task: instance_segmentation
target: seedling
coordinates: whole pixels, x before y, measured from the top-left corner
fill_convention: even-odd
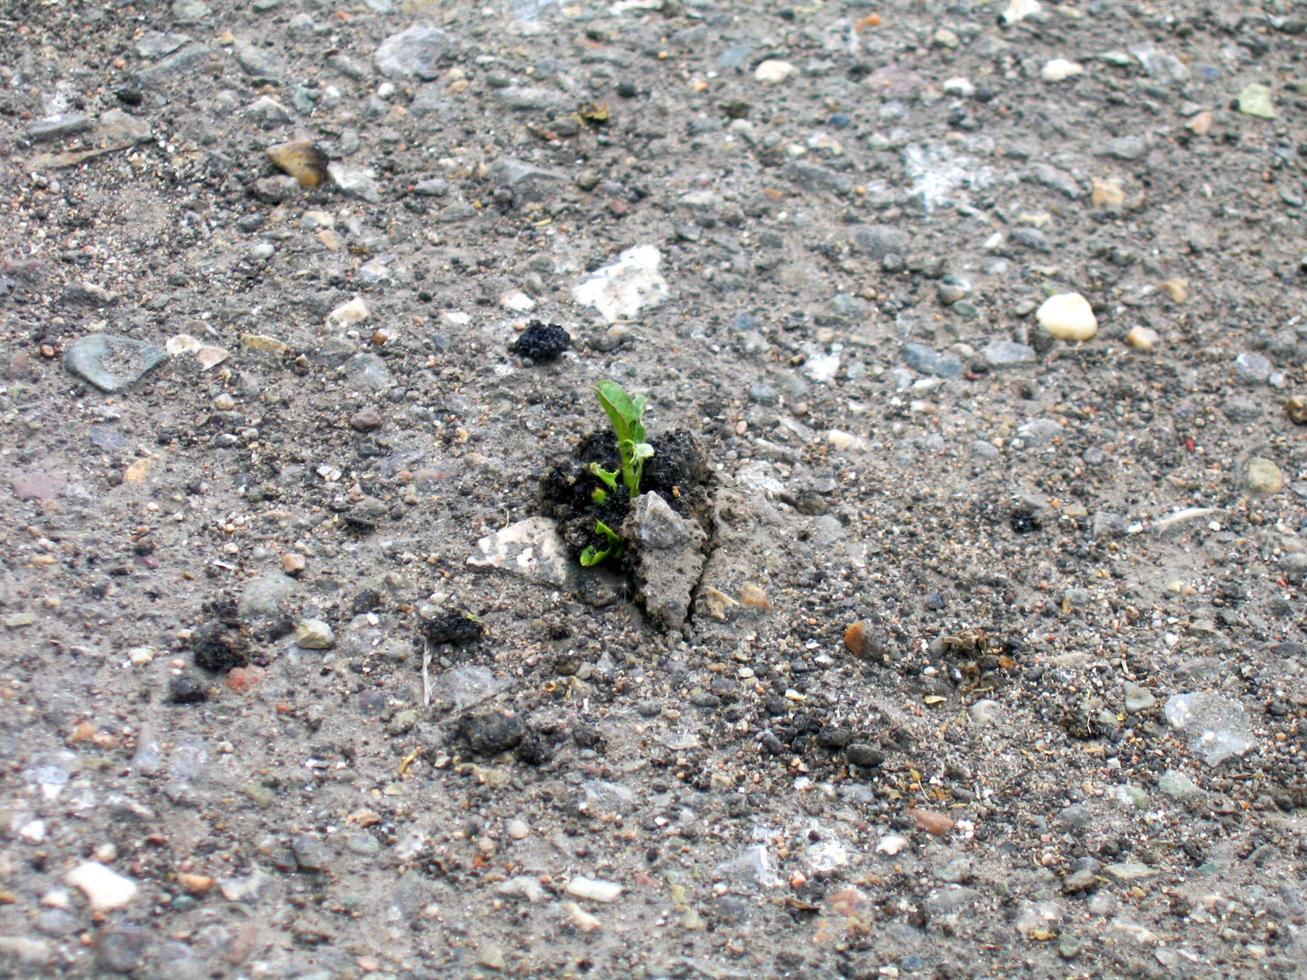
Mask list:
[[[646,431],[642,420],[646,399],[643,394],[633,398],[619,385],[612,381],[603,381],[596,385],[594,391],[614,429],[620,462],[620,470],[608,470],[596,461],[588,469],[603,484],[593,489],[591,497],[597,506],[606,503],[610,494],[619,492],[619,480],[630,498],[638,496],[645,462],[654,456],[654,449],[646,439]],[[584,567],[594,566],[611,557],[620,557],[624,546],[620,536],[602,521],[597,520],[595,531],[605,539],[604,547],[587,546],[579,558]]]
[[[654,456],[654,449],[646,440],[646,431],[642,421],[647,396],[641,395],[631,398],[620,385],[611,381],[604,381],[597,384],[594,390],[615,431],[621,466],[620,475],[630,497],[638,496],[645,461]],[[589,468],[612,492],[617,490],[616,480],[619,472],[606,470],[596,462]]]

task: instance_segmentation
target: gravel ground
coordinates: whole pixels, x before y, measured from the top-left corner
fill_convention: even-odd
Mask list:
[[[1306,960],[1307,450],[1307,91],[1301,3],[935,2],[272,0],[11,0],[0,4],[0,930],[4,975],[188,977],[663,976],[1294,975]],[[671,542],[622,570],[580,568],[541,501],[541,481],[605,421],[591,389],[606,378],[647,396],[650,436],[690,433],[711,474],[684,516],[642,497]]]

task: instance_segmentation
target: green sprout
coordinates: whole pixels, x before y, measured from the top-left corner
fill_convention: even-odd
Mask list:
[[[621,465],[620,475],[630,497],[638,496],[645,461],[654,456],[654,449],[646,440],[646,431],[642,421],[647,396],[641,395],[631,398],[620,385],[611,381],[602,381],[593,389],[615,430]],[[589,469],[612,491],[617,491],[617,471],[608,471],[595,462]]]
[[[647,396],[640,395],[633,398],[619,385],[612,381],[602,381],[593,390],[612,424],[617,440],[620,470],[608,470],[598,463],[591,463],[589,470],[603,485],[594,488],[590,497],[596,505],[604,505],[610,494],[619,492],[619,476],[629,498],[638,496],[645,462],[654,456],[654,449],[648,441],[642,419]],[[611,557],[620,557],[624,547],[622,537],[602,521],[596,520],[596,532],[606,540],[603,547],[588,545],[579,558],[583,567],[592,567]]]
[[[616,557],[620,555],[623,549],[623,542],[620,536],[602,521],[596,520],[596,531],[604,536],[608,542],[604,548],[597,548],[593,545],[588,545],[583,551],[580,557],[580,562],[583,567],[591,567],[600,563],[610,557]]]

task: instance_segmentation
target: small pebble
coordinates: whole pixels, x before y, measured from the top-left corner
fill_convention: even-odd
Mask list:
[[[321,650],[330,649],[335,646],[335,638],[334,633],[329,625],[321,620],[313,619],[307,619],[299,622],[296,627],[296,643],[299,648],[313,650]]]
[[[107,911],[123,907],[134,899],[138,890],[137,884],[131,879],[98,862],[85,862],[66,873],[64,880],[68,885],[78,888],[85,895],[93,911]]]
[[[1064,59],[1059,58],[1047,61],[1041,70],[1041,77],[1044,81],[1053,82],[1059,82],[1083,74],[1085,69],[1081,64]]]
[[[1136,326],[1129,331],[1126,339],[1128,344],[1135,349],[1150,352],[1154,350],[1159,340],[1159,336],[1156,331],[1148,327]]]
[[[1245,487],[1251,493],[1261,495],[1267,495],[1279,492],[1285,485],[1285,477],[1277,465],[1271,460],[1261,457],[1253,457],[1248,460],[1245,472]]]
[[[616,883],[580,876],[576,876],[571,879],[566,887],[566,893],[575,897],[603,903],[613,903],[621,895],[622,887]]]
[[[760,63],[755,70],[755,79],[766,84],[776,84],[786,81],[796,70],[794,65],[786,61],[777,59],[768,59]]]
[[[1078,292],[1050,296],[1039,308],[1036,315],[1039,322],[1048,334],[1056,339],[1068,341],[1088,341],[1096,335],[1098,325],[1097,320],[1087,300]]]

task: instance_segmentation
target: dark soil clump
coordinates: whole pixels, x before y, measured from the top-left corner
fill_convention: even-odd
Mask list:
[[[549,363],[558,359],[562,353],[572,347],[572,338],[566,329],[559,325],[546,323],[539,320],[532,320],[527,327],[518,337],[510,349],[513,353],[530,359],[537,364]]]
[[[620,470],[620,461],[610,430],[596,430],[582,440],[570,457],[550,468],[542,482],[542,513],[558,521],[560,532],[571,553],[578,558],[587,546],[603,547],[608,543],[595,528],[598,521],[615,530],[621,527],[626,518],[630,502],[624,491],[609,493],[602,502],[594,500],[594,491],[604,485],[589,471],[590,463],[597,463],[609,470]],[[710,496],[710,473],[703,453],[693,435],[685,430],[676,430],[668,434],[649,438],[656,455],[645,464],[640,491],[658,493],[679,515],[696,521],[707,531]]]
[[[479,641],[483,633],[482,624],[465,611],[447,611],[430,620],[425,620],[420,623],[419,629],[425,639],[431,643],[463,646]]]

